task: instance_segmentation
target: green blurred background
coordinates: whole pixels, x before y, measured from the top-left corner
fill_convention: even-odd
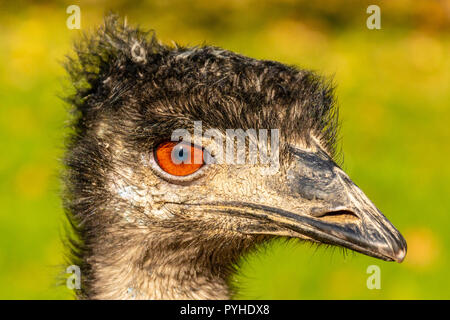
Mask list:
[[[154,29],[163,42],[177,41],[182,44],[212,44],[257,58],[275,60],[311,69],[335,79],[342,123],[341,141],[345,157],[344,168],[354,180],[401,231],[408,241],[408,254],[403,264],[389,263],[349,252],[345,256],[340,249],[327,249],[292,243],[275,243],[266,250],[243,259],[241,271],[233,279],[242,288],[236,298],[299,299],[450,299],[450,235],[449,231],[450,187],[449,143],[450,139],[450,1],[421,0],[357,1],[258,1],[254,0],[148,1],[15,1],[0,4],[0,181],[0,299],[64,299],[73,297],[71,290],[56,285],[56,276],[65,268],[60,237],[63,220],[58,181],[68,107],[57,97],[65,93],[69,84],[61,64],[65,54],[70,53],[72,41],[101,22],[103,15],[110,10],[126,15],[130,23]],[[81,30],[69,30],[66,26],[66,7],[75,3],[81,7]],[[368,290],[366,268],[373,263],[381,267],[381,290]],[[378,4],[381,9],[381,30],[367,30],[368,4]]]

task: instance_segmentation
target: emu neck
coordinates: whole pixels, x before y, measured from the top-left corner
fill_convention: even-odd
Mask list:
[[[149,234],[148,229],[134,228],[121,228],[117,230],[106,230],[94,243],[98,244],[86,261],[91,265],[93,280],[89,283],[86,297],[90,299],[229,299],[231,294],[227,281],[233,266],[242,251],[235,248],[244,248],[243,241],[232,246],[224,245],[224,239],[206,242],[198,235],[173,233],[163,230],[154,230]]]

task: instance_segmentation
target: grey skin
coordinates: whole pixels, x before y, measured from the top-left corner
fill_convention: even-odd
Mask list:
[[[74,93],[66,99],[73,107],[72,131],[67,141],[63,197],[70,228],[67,244],[70,262],[81,267],[81,288],[75,292],[78,299],[229,299],[236,289],[228,282],[242,256],[262,243],[278,237],[311,241],[344,247],[382,260],[402,262],[406,253],[406,243],[402,236],[335,162],[336,136],[338,129],[337,109],[331,84],[309,71],[287,66],[277,62],[253,59],[219,48],[207,46],[190,48],[164,45],[141,30],[130,26],[114,16],[110,16],[95,34],[85,37],[75,49],[77,57],[68,60],[67,69],[74,85]],[[192,133],[194,121],[203,121],[203,139],[206,130],[214,129],[225,137],[227,129],[278,129],[280,134],[278,170],[267,174],[268,163],[261,162],[236,164],[214,161],[206,163],[196,172],[184,177],[173,176],[162,170],[154,152],[160,143],[170,140],[175,130],[185,129]],[[203,149],[215,159],[219,142],[201,140]]]
[[[406,254],[406,241],[398,231],[339,166],[317,145],[315,151],[305,150],[291,146],[289,150],[290,163],[288,168],[270,176],[258,174],[259,166],[252,165],[250,171],[245,165],[239,168],[233,165],[236,177],[230,176],[230,170],[226,170],[231,181],[243,181],[241,189],[237,183],[230,189],[222,190],[223,181],[218,189],[214,183],[205,190],[215,195],[214,201],[205,200],[206,196],[199,192],[196,197],[176,203],[183,206],[184,211],[190,210],[190,206],[197,206],[204,211],[247,217],[264,222],[265,227],[259,229],[252,224],[238,227],[238,231],[247,234],[271,234],[278,235],[284,232],[293,236],[323,243],[338,245],[382,260],[402,262]],[[258,190],[258,194],[251,194],[241,190]],[[262,185],[257,185],[257,181],[263,181]],[[194,199],[200,197],[199,201]]]

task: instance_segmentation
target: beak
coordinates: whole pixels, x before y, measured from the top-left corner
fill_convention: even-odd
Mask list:
[[[312,152],[291,148],[292,163],[286,174],[286,187],[281,192],[286,198],[286,206],[282,209],[269,206],[259,206],[252,208],[252,212],[263,211],[265,219],[287,231],[291,236],[310,239],[317,242],[341,246],[382,260],[402,262],[405,257],[407,249],[406,241],[399,232],[368,198],[335,163],[322,151]],[[273,182],[272,187],[280,190],[280,183]],[[258,233],[256,229],[251,233]]]

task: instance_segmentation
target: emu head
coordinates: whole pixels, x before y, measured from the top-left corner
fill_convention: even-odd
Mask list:
[[[115,241],[116,248],[123,248],[133,236],[131,230],[142,239],[150,239],[174,244],[170,249],[210,251],[211,261],[225,253],[239,252],[262,240],[278,236],[302,239],[344,247],[384,260],[402,262],[406,253],[406,243],[403,237],[340,167],[334,162],[337,125],[337,109],[329,83],[309,71],[301,70],[271,61],[261,61],[210,46],[188,48],[162,45],[152,36],[110,17],[98,33],[82,42],[76,49],[78,57],[69,61],[67,65],[77,92],[69,100],[75,107],[74,133],[69,143],[67,158],[67,204],[70,215],[83,239],[83,250],[92,252]],[[246,134],[243,161],[231,160],[226,144],[237,140],[227,134],[227,129],[240,129]],[[191,152],[200,154],[200,163],[177,162],[172,156],[191,159]],[[180,131],[192,134],[192,141],[170,142]],[[270,161],[262,162],[265,147]],[[248,149],[252,140],[257,151]],[[153,242],[145,240],[141,247]]]

